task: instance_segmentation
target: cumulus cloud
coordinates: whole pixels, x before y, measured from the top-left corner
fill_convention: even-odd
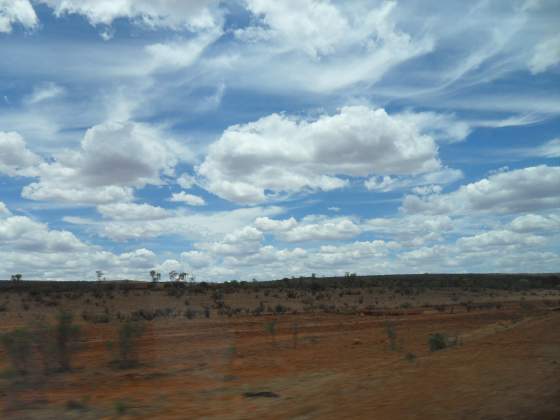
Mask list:
[[[18,23],[27,29],[32,29],[38,25],[38,19],[34,10],[29,0],[0,0],[0,33],[11,33],[14,24]]]
[[[456,243],[459,248],[466,250],[482,250],[490,248],[496,248],[504,250],[506,247],[515,246],[535,246],[542,245],[547,241],[543,237],[531,234],[523,234],[506,230],[494,230],[485,232],[469,237],[460,238]]]
[[[258,34],[254,26],[236,32],[238,37],[255,41],[257,37],[268,40],[275,39],[286,48],[301,49],[307,54],[314,57],[331,53],[338,47],[345,42],[351,29],[350,23],[337,7],[328,1],[306,0],[289,0],[281,2],[272,2],[264,0],[246,0],[247,7],[252,13],[261,18],[264,25]]]
[[[226,235],[223,240],[217,242],[207,243],[199,243],[195,244],[195,247],[200,250],[204,250],[214,255],[227,256],[245,255],[257,252],[261,245],[261,242],[263,238],[263,233],[257,229],[251,226],[247,226]]]
[[[448,215],[409,215],[409,216],[386,218],[374,218],[365,220],[361,226],[364,232],[370,232],[390,238],[397,241],[404,246],[420,246],[431,241],[441,241],[448,234],[456,230],[459,222],[452,220]]]
[[[0,131],[0,172],[10,176],[33,176],[37,166],[42,160],[40,157],[28,149],[24,140],[17,132],[4,132]]]
[[[5,217],[11,215],[11,213],[7,206],[2,202],[0,200],[0,217]]]
[[[286,242],[296,242],[330,240],[340,240],[353,238],[362,232],[361,228],[351,220],[346,218],[340,218],[332,219],[321,217],[308,216],[299,223],[293,218],[281,220],[277,220],[266,217],[259,218],[255,220],[254,225],[261,230],[265,232],[271,232],[275,234],[276,238]]]
[[[543,215],[535,214],[526,214],[516,217],[511,223],[511,229],[516,232],[521,232],[523,233],[530,232],[553,233],[560,230],[560,215],[556,214]]]
[[[225,235],[250,225],[256,218],[280,214],[284,211],[278,207],[253,207],[237,209],[229,211],[210,211],[202,213],[196,213],[179,211],[171,212],[167,218],[148,220],[119,220],[105,221],[101,223],[92,220],[82,219],[66,219],[70,222],[74,221],[81,225],[87,224],[100,235],[116,241],[125,241],[135,239],[143,239],[159,237],[165,235],[178,235],[191,240],[206,241],[221,241]]]
[[[226,130],[218,141],[210,146],[208,154],[197,172],[205,179],[205,188],[223,198],[240,203],[259,203],[283,193],[295,193],[307,190],[321,190],[326,191],[344,187],[348,183],[342,176],[367,176],[373,174],[417,174],[436,170],[440,168],[436,144],[433,138],[420,132],[412,122],[388,115],[383,109],[372,109],[362,106],[344,107],[334,116],[323,116],[314,121],[310,121],[274,114],[249,124],[232,126]]]
[[[476,182],[461,186],[458,190],[445,194],[435,194],[421,197],[416,195],[409,195],[404,198],[402,208],[407,213],[446,214],[456,213],[485,212],[512,213],[560,207],[560,167],[542,165],[527,168],[495,173],[486,178]]]
[[[201,197],[182,191],[178,193],[173,193],[169,201],[174,202],[179,202],[187,204],[191,206],[203,206],[206,204],[205,200]]]
[[[499,228],[459,238],[453,243],[420,247],[413,250],[401,253],[397,257],[398,261],[413,271],[418,272],[450,271],[461,272],[467,270],[471,272],[542,272],[544,267],[553,271],[559,267],[559,255],[547,249],[549,242],[545,237],[529,233],[513,232],[505,227]]]
[[[160,28],[198,30],[216,26],[220,16],[217,9],[218,0],[191,0],[187,1],[177,0],[38,0],[53,9],[57,15],[70,14],[80,14],[86,17],[92,25],[109,25],[118,18],[125,18],[137,23],[150,27]]]
[[[544,40],[535,46],[533,55],[528,65],[531,73],[536,74],[544,72],[550,68],[560,63],[560,34]]]
[[[296,219],[292,217],[282,220],[272,219],[268,217],[260,217],[255,220],[254,225],[260,230],[264,232],[278,232],[287,231],[292,229],[298,225]]]
[[[25,216],[13,216],[0,219],[0,243],[2,243],[2,248],[7,247],[11,250],[27,251],[32,252],[77,252],[85,250],[86,245],[82,242],[70,232],[66,231],[49,230],[47,225],[42,223],[37,222]]]
[[[77,151],[67,151],[56,154],[56,161],[43,163],[38,166],[39,181],[26,186],[22,191],[22,196],[28,199],[78,203],[104,204],[116,201],[129,201],[133,195],[133,188],[140,188],[148,184],[159,185],[163,183],[161,175],[170,176],[174,174],[174,167],[179,161],[191,159],[189,152],[173,140],[169,139],[159,130],[148,125],[132,122],[107,122],[88,129],[81,143],[81,149]]]

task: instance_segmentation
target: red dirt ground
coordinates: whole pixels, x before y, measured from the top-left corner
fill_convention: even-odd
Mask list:
[[[147,329],[139,344],[141,366],[126,370],[112,368],[106,342],[114,339],[118,323],[98,324],[83,323],[81,351],[75,356],[73,372],[39,376],[0,379],[0,415],[6,419],[73,418],[90,419],[103,418],[178,419],[196,418],[217,419],[283,418],[312,419],[366,418],[371,419],[560,419],[560,312],[542,309],[529,311],[512,306],[507,308],[455,313],[425,313],[390,317],[397,335],[395,352],[390,350],[384,319],[376,316],[329,314],[304,314],[216,319],[171,319],[146,322]],[[429,352],[427,338],[435,331],[459,336],[460,345],[435,352]],[[272,319],[277,319],[277,335],[273,337],[265,332],[264,325]],[[245,397],[245,392],[274,392],[275,397]],[[291,331],[295,322],[299,327],[297,343]],[[6,368],[6,356],[0,352],[0,360]]]

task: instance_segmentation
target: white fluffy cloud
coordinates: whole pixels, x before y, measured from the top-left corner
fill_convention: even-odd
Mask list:
[[[514,219],[511,223],[511,229],[517,232],[539,232],[544,234],[547,233],[554,233],[560,230],[560,215],[556,214],[543,215],[535,214],[525,214]]]
[[[79,151],[67,151],[57,154],[54,162],[44,162],[38,166],[39,181],[26,186],[22,191],[22,197],[35,200],[45,200],[83,204],[104,204],[117,201],[130,201],[133,195],[133,187],[139,188],[148,184],[157,185],[162,184],[161,175],[174,175],[174,167],[179,161],[190,159],[190,154],[186,149],[167,137],[159,130],[148,125],[131,122],[108,122],[90,128],[85,134]]]
[[[10,33],[14,24],[18,23],[28,29],[36,27],[38,20],[34,10],[29,0],[0,0],[0,33]]]
[[[182,191],[178,193],[173,193],[169,201],[174,202],[179,202],[187,204],[191,206],[203,206],[206,204],[205,200],[201,197]]]
[[[445,235],[450,233],[457,229],[459,222],[452,220],[448,215],[411,215],[407,216],[390,218],[374,218],[364,221],[362,227],[363,231],[372,232],[396,240],[404,246],[420,246],[431,241],[439,241],[443,239]]]
[[[218,242],[206,243],[195,243],[196,249],[203,250],[215,255],[226,256],[248,255],[257,252],[261,246],[261,242],[263,238],[263,233],[254,227],[247,226],[226,235],[223,240]]]
[[[436,145],[433,138],[420,132],[412,122],[388,115],[382,108],[374,110],[363,106],[343,107],[339,113],[332,116],[323,116],[312,122],[274,114],[249,124],[232,126],[226,130],[218,141],[210,146],[206,159],[198,169],[198,173],[205,178],[205,188],[223,198],[240,203],[258,203],[283,193],[295,193],[307,190],[330,190],[344,187],[348,182],[338,176],[367,176],[373,174],[417,174],[436,170],[440,168]]]
[[[237,76],[242,84],[265,86],[270,89],[294,88],[307,91],[322,92],[338,90],[362,82],[375,83],[391,68],[413,57],[429,52],[433,47],[433,40],[427,36],[413,37],[398,27],[394,18],[395,2],[385,2],[377,7],[364,3],[354,3],[350,6],[325,0],[290,0],[279,2],[260,0],[245,0],[246,8],[256,16],[255,24],[235,31],[237,38],[250,46],[246,48],[249,59],[240,63]],[[281,78],[282,84],[277,83]]]
[[[42,160],[40,157],[28,149],[24,140],[18,133],[12,132],[4,132],[0,131],[0,172],[10,176],[22,175],[23,176],[32,176],[35,172],[35,168]]]
[[[11,215],[11,213],[5,204],[6,203],[4,203],[0,201],[0,217],[6,217],[10,215]]]
[[[403,210],[408,213],[418,213],[437,214],[483,212],[512,213],[560,207],[560,167],[542,165],[521,169],[496,173],[482,180],[462,186],[456,191],[445,194],[436,194],[425,196],[407,195],[403,201]]]
[[[534,53],[529,63],[529,68],[532,73],[535,74],[541,73],[560,63],[560,35],[556,35],[539,43],[535,48]]]
[[[0,242],[3,248],[8,246],[10,250],[17,250],[21,251],[53,253],[60,252],[76,252],[83,251],[87,246],[71,233],[67,231],[63,231],[49,230],[47,225],[42,223],[37,222],[25,216],[12,216],[0,220]]]
[[[238,37],[254,41],[256,36],[269,40],[274,38],[286,48],[301,49],[307,54],[313,57],[330,54],[339,46],[347,41],[351,28],[350,23],[337,7],[329,1],[307,0],[287,0],[280,2],[272,2],[265,0],[246,0],[247,7],[252,13],[261,18],[264,26],[260,28],[252,27],[237,32]]]
[[[347,218],[342,218],[330,219],[322,217],[309,217],[305,218],[299,223],[293,218],[282,220],[277,220],[266,217],[255,219],[254,225],[261,230],[265,232],[273,232],[277,239],[287,242],[297,242],[331,240],[340,240],[353,238],[362,232],[361,228],[351,220]]]
[[[250,225],[257,217],[273,216],[284,212],[280,207],[253,207],[237,209],[229,211],[219,211],[194,213],[190,212],[178,211],[171,213],[166,218],[150,220],[121,220],[105,221],[101,223],[85,219],[67,219],[71,222],[88,225],[100,235],[116,241],[125,241],[133,239],[143,239],[159,237],[165,235],[179,235],[191,240],[206,241],[219,241],[226,235]]]
[[[214,0],[191,0],[187,1],[179,0],[39,0],[39,2],[46,4],[53,9],[57,15],[70,14],[80,14],[85,16],[91,24],[96,25],[102,24],[109,25],[118,18],[126,18],[150,27],[163,27],[177,30],[182,29],[197,30],[215,26],[219,17],[216,8],[218,2]]]

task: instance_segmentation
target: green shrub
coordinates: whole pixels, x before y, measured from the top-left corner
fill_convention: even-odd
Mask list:
[[[435,333],[430,336],[428,342],[429,347],[432,352],[444,349],[452,346],[457,343],[457,338],[450,338],[447,334],[443,333]]]
[[[416,361],[417,356],[413,353],[410,353],[410,352],[406,354],[405,358],[408,362],[413,363]]]
[[[18,328],[1,336],[1,342],[10,361],[15,371],[19,374],[24,375],[28,373],[32,351],[32,336],[25,328]]]
[[[138,363],[137,340],[144,334],[145,330],[144,325],[138,322],[127,321],[119,328],[117,340],[116,358],[113,363],[122,369],[127,369],[136,366]],[[108,343],[111,350],[113,348],[112,343]]]
[[[60,371],[67,371],[71,369],[71,358],[73,354],[77,349],[77,345],[80,331],[79,326],[73,324],[73,315],[68,312],[62,311],[58,313],[57,324],[53,330],[56,358]]]
[[[276,320],[272,320],[272,321],[265,323],[264,328],[265,332],[266,332],[270,335],[272,343],[273,344],[275,344],[276,326]]]
[[[397,349],[397,336],[396,329],[393,323],[386,320],[385,324],[385,328],[387,337],[389,341],[389,347],[391,351],[396,351]]]

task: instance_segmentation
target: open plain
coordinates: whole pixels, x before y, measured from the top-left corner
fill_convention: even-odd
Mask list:
[[[190,418],[225,419],[259,418],[478,419],[559,419],[560,409],[560,291],[557,286],[558,276],[539,288],[518,277],[506,289],[481,287],[483,279],[467,287],[461,281],[444,284],[420,277],[409,281],[356,279],[288,281],[263,284],[256,283],[192,284],[99,283],[3,284],[0,290],[0,329],[3,334],[20,327],[33,332],[34,323],[54,324],[60,311],[70,312],[79,331],[69,371],[44,371],[34,347],[24,375],[13,371],[10,357],[3,348],[0,354],[0,413],[5,419]],[[124,367],[115,365],[110,343],[117,342],[119,328],[130,322],[143,326],[143,332],[133,342],[137,363]],[[431,346],[435,333],[446,339],[441,349]]]

